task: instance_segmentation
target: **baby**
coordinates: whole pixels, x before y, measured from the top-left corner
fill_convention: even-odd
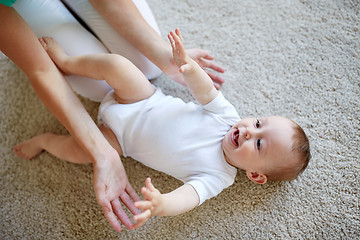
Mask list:
[[[194,97],[200,104],[186,103],[180,99],[165,95],[151,84],[141,72],[127,59],[115,54],[99,54],[80,56],[68,56],[52,38],[42,38],[41,42],[51,58],[63,73],[81,75],[101,80],[105,79],[113,89],[103,100],[99,109],[99,127],[107,139],[120,155],[129,156],[152,168],[168,174],[186,183],[170,193],[162,194],[154,187],[149,177],[145,182],[145,186],[141,190],[145,200],[135,202],[135,206],[143,211],[133,217],[137,224],[144,224],[151,215],[166,216],[177,215],[188,211],[201,204],[206,200],[217,195],[224,189],[233,184],[238,168],[244,170],[251,181],[261,184],[271,181],[291,180],[297,177],[307,166],[311,156],[308,139],[301,127],[291,120],[280,116],[240,119],[235,109],[214,86],[212,80],[200,66],[186,54],[179,28],[168,35],[173,51],[173,58],[184,78],[189,89]],[[57,157],[73,163],[90,163],[90,159],[72,137],[46,133],[21,143],[14,147],[15,154],[29,160],[45,150]]]

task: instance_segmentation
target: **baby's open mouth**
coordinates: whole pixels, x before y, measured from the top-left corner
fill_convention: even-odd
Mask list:
[[[239,130],[238,129],[233,133],[233,137],[232,140],[235,145],[237,146],[240,144],[238,144]]]

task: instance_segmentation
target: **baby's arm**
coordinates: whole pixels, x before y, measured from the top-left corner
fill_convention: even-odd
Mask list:
[[[173,51],[173,56],[174,60],[179,68],[180,73],[182,73],[184,77],[186,83],[195,99],[201,104],[204,105],[208,103],[214,99],[218,94],[218,90],[214,87],[212,79],[209,76],[195,61],[188,56],[184,48],[183,44],[183,40],[178,27],[175,31],[175,33],[171,31],[168,35],[169,40],[171,44]]]
[[[135,202],[136,207],[143,210],[143,212],[139,214],[134,216],[134,220],[138,223],[136,223],[137,227],[143,224],[152,216],[173,216],[181,214],[191,210],[199,204],[199,198],[197,193],[194,188],[190,184],[186,184],[169,193],[165,194],[161,194],[153,185],[150,178],[147,178],[145,182],[145,187],[142,188],[141,191],[145,199],[142,201]]]

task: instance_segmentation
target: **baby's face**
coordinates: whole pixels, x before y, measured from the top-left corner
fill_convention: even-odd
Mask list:
[[[225,136],[222,142],[222,146],[226,159],[228,163],[238,168],[248,171],[266,174],[268,169],[285,164],[287,163],[285,162],[291,151],[293,141],[292,138],[294,132],[292,127],[292,123],[289,119],[276,116],[271,117],[266,117],[258,119],[253,118],[243,119],[234,125]]]

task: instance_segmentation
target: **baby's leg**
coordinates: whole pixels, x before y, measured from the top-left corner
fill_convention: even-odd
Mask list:
[[[108,51],[100,41],[92,34],[82,26],[63,4],[63,1],[55,0],[38,0],[34,1],[14,1],[13,7],[22,17],[30,27],[36,36],[51,36],[58,41],[65,51],[70,55],[82,55],[92,53],[107,53]],[[98,81],[81,76],[76,76],[70,75],[65,77],[66,79],[74,90],[81,95],[94,101],[100,102],[111,89],[111,87],[104,81]],[[79,0],[73,5],[75,5],[79,2],[84,0]],[[88,3],[88,0],[83,1]]]
[[[120,55],[112,54],[95,54],[79,56],[68,56],[52,38],[45,37],[39,40],[49,55],[55,63],[64,73],[84,76],[100,80],[105,80],[114,89],[117,96],[117,100],[121,103],[133,103],[148,98],[153,94],[155,90],[148,80],[139,69],[128,60]]]

